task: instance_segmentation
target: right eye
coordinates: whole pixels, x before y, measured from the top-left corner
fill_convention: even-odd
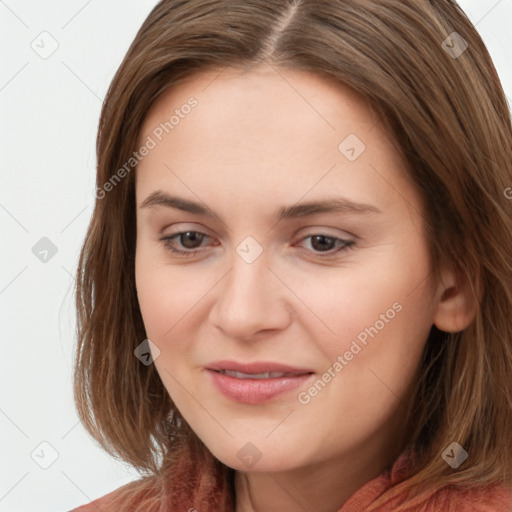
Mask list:
[[[161,240],[164,242],[164,246],[173,253],[184,257],[193,256],[198,252],[197,248],[200,247],[201,243],[205,238],[210,238],[205,234],[198,231],[189,230],[176,233],[170,236],[163,237]],[[177,239],[181,248],[177,248],[173,239]]]

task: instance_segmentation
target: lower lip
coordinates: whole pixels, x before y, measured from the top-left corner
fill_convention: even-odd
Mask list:
[[[256,404],[266,402],[279,395],[297,388],[302,385],[314,375],[312,374],[306,374],[289,377],[261,379],[241,379],[229,376],[223,374],[212,370],[208,370],[215,386],[226,397],[241,403],[252,404]]]

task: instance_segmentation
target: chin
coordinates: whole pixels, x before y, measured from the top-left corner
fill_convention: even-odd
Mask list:
[[[225,465],[235,470],[245,472],[279,472],[293,469],[301,465],[301,462],[292,456],[297,454],[297,450],[287,451],[280,452],[276,450],[275,441],[267,443],[270,446],[264,446],[256,440],[254,443],[249,441],[245,442],[241,441],[232,443],[228,446],[219,446],[213,447],[207,446],[214,456]]]

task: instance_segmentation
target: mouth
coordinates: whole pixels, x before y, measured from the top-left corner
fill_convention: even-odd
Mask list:
[[[267,374],[283,374],[295,376],[300,374],[313,373],[311,369],[296,367],[276,362],[241,362],[229,360],[224,360],[208,364],[207,369],[215,371],[226,372],[236,372],[240,374],[256,376],[261,375],[266,375],[266,378],[269,378]]]
[[[254,379],[258,380],[263,379],[272,379],[288,377],[296,377],[302,374],[293,373],[281,372],[270,371],[261,373],[246,373],[238,371],[230,370],[211,370],[218,373],[239,379]]]
[[[259,363],[245,364],[229,362],[219,362],[206,368],[214,386],[222,395],[229,399],[240,403],[251,404],[263,403],[280,397],[306,383],[315,373],[310,370],[291,367],[274,363]],[[279,370],[275,366],[280,366]],[[230,366],[231,368],[221,367]]]

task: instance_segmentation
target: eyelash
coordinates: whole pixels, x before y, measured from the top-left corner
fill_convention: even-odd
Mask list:
[[[323,257],[331,257],[339,253],[348,251],[352,249],[355,243],[354,241],[343,239],[329,235],[325,235],[320,233],[314,233],[301,238],[297,241],[301,242],[307,239],[317,236],[321,236],[330,240],[339,241],[342,245],[336,250],[332,249],[328,251],[312,252],[316,255]],[[209,238],[207,234],[197,231],[189,230],[180,232],[179,232],[171,236],[165,237],[161,239],[165,247],[174,254],[180,257],[191,257],[195,256],[199,249],[185,250],[178,249],[172,246],[171,241],[175,238],[177,238],[187,233],[192,233],[202,235]]]

